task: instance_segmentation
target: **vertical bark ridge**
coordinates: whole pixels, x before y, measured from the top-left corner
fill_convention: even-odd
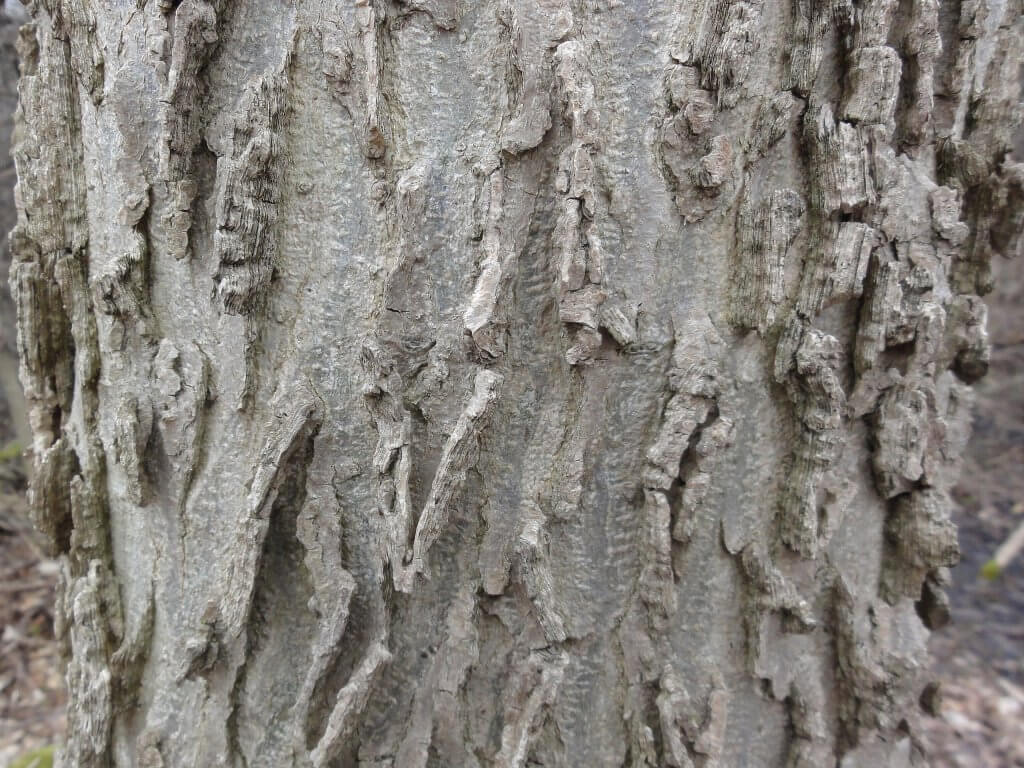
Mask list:
[[[16,294],[22,382],[25,386],[35,438],[33,448],[35,473],[29,502],[37,525],[49,538],[51,550],[62,557],[58,605],[64,609],[56,630],[68,656],[69,724],[72,730],[65,751],[69,761],[82,766],[109,766],[109,747],[116,709],[132,696],[131,679],[140,656],[145,656],[147,617],[127,628],[114,569],[106,486],[106,459],[99,438],[97,390],[100,362],[92,303],[85,277],[89,246],[82,150],[79,75],[92,95],[102,79],[102,61],[85,66],[84,58],[95,55],[90,39],[76,33],[75,26],[88,26],[83,15],[67,19],[39,12],[36,21],[22,27],[18,45],[26,76],[20,85],[19,128],[13,152],[20,177],[16,198],[21,206],[17,226],[11,236],[14,259],[10,278]]]

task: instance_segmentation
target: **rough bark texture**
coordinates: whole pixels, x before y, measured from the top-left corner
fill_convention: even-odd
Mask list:
[[[986,370],[985,306],[989,259],[1019,250],[1024,170],[1009,154],[1023,39],[1020,0],[809,0],[666,2],[547,0],[161,1],[35,0],[19,41],[23,70],[17,143],[19,221],[12,238],[22,371],[34,432],[33,513],[64,564],[58,609],[71,701],[64,766],[673,766],[908,766],[924,762],[915,733],[928,631],[944,621],[943,570],[959,556],[947,498],[966,435],[971,382]]]

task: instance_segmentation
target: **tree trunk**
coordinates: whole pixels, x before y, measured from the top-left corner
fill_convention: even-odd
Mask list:
[[[958,550],[947,509],[968,424],[970,382],[986,370],[985,306],[989,258],[1018,249],[1024,168],[1008,155],[1018,100],[1021,2],[894,0],[640,2],[563,0],[285,2],[36,0],[20,36],[19,221],[12,238],[22,371],[34,433],[33,513],[64,564],[57,608],[71,702],[64,766],[801,766],[921,765],[916,721],[934,701],[924,679],[927,634],[947,616],[942,587]]]

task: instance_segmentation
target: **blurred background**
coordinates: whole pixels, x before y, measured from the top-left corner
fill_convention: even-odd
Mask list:
[[[58,650],[53,636],[52,607],[56,569],[54,563],[41,558],[27,524],[26,477],[22,452],[31,443],[18,375],[15,315],[7,284],[10,256],[6,234],[13,228],[16,216],[14,202],[15,169],[10,153],[14,114],[17,103],[17,57],[15,46],[19,25],[26,17],[20,4],[9,0],[0,6],[0,768],[10,768],[20,754],[59,741],[64,727],[63,709],[64,697]]]
[[[935,768],[1024,766],[1024,553],[1012,561],[996,578],[982,578],[981,571],[997,549],[1024,520],[1024,259],[994,263],[996,291],[987,297],[992,358],[989,374],[977,385],[974,430],[955,497],[962,556],[949,588],[951,622],[932,636],[932,678],[942,683],[928,690],[921,705],[934,716],[924,718],[924,736]],[[18,380],[14,312],[6,283],[10,259],[6,235],[16,222],[13,195],[15,173],[10,154],[11,132],[16,101],[17,61],[14,43],[25,12],[16,0],[0,4],[0,768],[27,765],[18,758],[62,739],[64,695],[58,648],[53,635],[52,604],[56,564],[41,557],[26,520],[24,449],[30,442]],[[1017,157],[1024,157],[1024,131],[1017,145]]]

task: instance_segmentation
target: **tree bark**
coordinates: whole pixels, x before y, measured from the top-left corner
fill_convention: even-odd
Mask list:
[[[639,2],[550,0],[290,2],[36,0],[20,36],[19,220],[12,237],[20,353],[34,436],[33,512],[63,564],[57,608],[71,702],[64,766],[725,766],[922,765],[917,729],[928,633],[947,617],[942,586],[959,554],[948,499],[968,430],[969,384],[986,370],[985,304],[990,258],[1019,250],[1024,168],[1008,153],[1019,100],[1021,2],[895,0]]]

